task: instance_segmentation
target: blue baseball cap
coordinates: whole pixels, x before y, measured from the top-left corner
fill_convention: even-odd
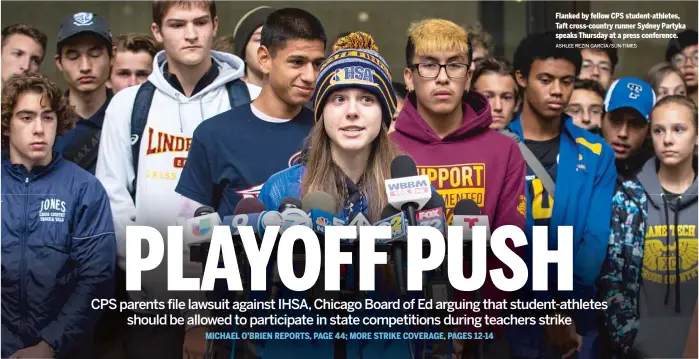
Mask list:
[[[652,109],[656,101],[656,96],[652,87],[649,83],[634,77],[623,77],[613,82],[606,94],[604,102],[606,112],[610,112],[622,108],[632,108],[638,112],[648,121]]]

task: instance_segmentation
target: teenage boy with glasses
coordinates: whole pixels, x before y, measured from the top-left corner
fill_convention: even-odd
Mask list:
[[[666,61],[671,63],[681,72],[682,77],[686,84],[689,97],[697,104],[697,97],[698,81],[697,77],[698,53],[698,32],[692,29],[688,29],[677,34],[677,38],[671,40],[668,44],[666,51]]]
[[[597,48],[590,47],[594,44],[598,46],[600,40],[590,40],[584,43],[585,47],[581,49],[582,60],[582,65],[579,76],[580,79],[589,79],[597,81],[601,84],[605,91],[610,87],[618,60],[618,56],[617,49],[613,47],[613,43],[610,39],[602,42],[608,45],[604,48],[595,47]]]
[[[468,34],[463,28],[449,21],[440,19],[430,19],[411,25],[406,51],[407,68],[403,71],[405,82],[410,92],[396,123],[396,131],[391,134],[398,145],[415,160],[420,174],[428,175],[433,185],[445,200],[448,224],[452,222],[454,205],[461,199],[470,199],[477,203],[483,214],[488,216],[491,229],[506,225],[514,225],[524,229],[525,221],[525,162],[515,141],[489,128],[492,122],[490,107],[485,97],[473,91],[464,91],[470,80],[469,70],[473,55]],[[483,297],[492,300],[502,300],[508,298],[509,293],[498,291],[488,276],[482,290]],[[507,268],[495,257],[488,257],[488,268]],[[478,313],[467,313],[476,316],[497,316],[502,313],[484,310]],[[457,292],[456,299],[472,300],[472,292]],[[483,326],[480,330],[494,332],[497,338],[502,328]],[[491,341],[486,343],[486,352],[499,348]],[[464,263],[465,276],[470,276],[470,264]]]
[[[574,89],[564,113],[572,117],[573,123],[578,126],[586,129],[594,133],[599,134],[599,129],[601,125],[601,121],[605,114],[604,103],[605,91],[600,84],[596,81],[588,79],[577,79],[574,84]]]

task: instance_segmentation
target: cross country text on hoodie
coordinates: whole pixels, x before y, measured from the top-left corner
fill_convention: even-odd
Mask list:
[[[697,249],[697,178],[683,194],[669,194],[662,188],[658,178],[658,160],[654,158],[646,163],[638,177],[648,197],[648,210],[647,227],[643,249],[643,260],[642,277],[638,303],[639,307],[638,333],[632,349],[645,357],[682,357],[698,297],[697,268],[699,253]]]
[[[154,57],[153,72],[148,79],[156,88],[141,141],[137,173],[134,173],[131,146],[131,116],[135,98],[140,86],[135,86],[122,90],[114,96],[106,112],[101,139],[95,176],[101,181],[108,193],[114,218],[117,245],[118,265],[125,269],[125,237],[126,225],[141,225],[154,227],[167,239],[167,225],[175,225],[182,197],[174,191],[187,158],[193,132],[198,125],[207,119],[230,109],[230,101],[224,84],[244,76],[244,63],[239,57],[220,52],[212,52],[213,64],[218,70],[218,75],[209,85],[188,98],[169,83],[162,72],[166,62],[166,53],[162,51]],[[142,274],[142,287],[147,290],[140,292],[128,292],[133,300],[145,300],[165,297],[166,258],[158,269]],[[201,273],[201,265],[189,262],[188,249],[185,245],[185,273]],[[130,193],[137,177],[135,203]]]

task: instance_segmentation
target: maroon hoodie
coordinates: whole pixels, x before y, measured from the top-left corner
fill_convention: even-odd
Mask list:
[[[492,121],[490,106],[486,98],[472,91],[465,95],[463,103],[464,121],[461,127],[441,139],[421,117],[416,108],[408,97],[396,123],[396,130],[391,135],[402,151],[412,157],[418,166],[419,174],[428,175],[432,184],[444,198],[447,210],[447,222],[451,223],[454,207],[460,199],[471,199],[479,205],[483,214],[488,216],[491,231],[503,225],[514,225],[524,230],[526,209],[525,185],[526,165],[516,142],[507,136],[488,128]],[[499,291],[492,283],[488,272],[486,282],[482,288],[483,299],[499,300],[506,299],[509,293]],[[505,275],[509,277],[513,274],[491,253],[486,260],[488,269],[506,268]],[[458,291],[457,298],[472,300],[472,293]],[[479,314],[502,315],[498,312],[481,310]],[[471,275],[466,262],[463,270],[467,278]],[[498,328],[487,328],[482,329],[499,332]],[[520,248],[516,251],[521,257],[524,250]]]

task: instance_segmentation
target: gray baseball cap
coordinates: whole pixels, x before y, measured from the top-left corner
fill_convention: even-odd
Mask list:
[[[106,41],[111,44],[112,40],[112,35],[108,25],[103,18],[95,14],[88,12],[80,12],[65,18],[61,24],[58,32],[57,43],[59,45],[69,38],[76,35],[84,33],[92,33],[97,35]]]

